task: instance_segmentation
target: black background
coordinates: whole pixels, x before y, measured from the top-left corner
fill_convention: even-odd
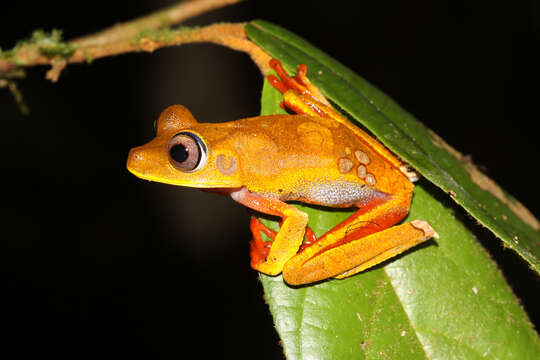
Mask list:
[[[55,85],[43,79],[46,67],[33,68],[19,85],[32,114],[22,117],[7,89],[0,89],[1,179],[0,304],[1,352],[17,353],[19,358],[43,353],[59,358],[176,358],[194,350],[199,359],[213,355],[281,359],[281,353],[255,272],[248,267],[248,217],[244,208],[225,197],[138,180],[124,169],[128,150],[153,138],[153,121],[163,108],[176,102],[187,106],[201,122],[227,121],[258,114],[262,77],[247,55],[214,45],[198,44],[95,60],[91,65],[69,65]],[[386,2],[313,1],[307,2],[253,1],[212,12],[187,22],[187,26],[261,18],[277,23],[307,39],[378,86],[464,154],[469,154],[493,178],[538,215],[540,207],[536,176],[539,151],[537,121],[539,71],[540,5],[534,0],[508,3],[444,1]],[[132,1],[52,2],[8,2],[0,13],[0,46],[5,50],[37,28],[61,28],[67,39],[97,31],[116,22],[129,20],[175,2],[169,1]],[[471,227],[489,249],[533,321],[538,324],[538,279],[521,260],[471,220]]]

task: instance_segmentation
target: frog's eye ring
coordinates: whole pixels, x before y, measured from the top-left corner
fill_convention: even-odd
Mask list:
[[[168,149],[169,161],[174,167],[183,172],[193,172],[198,170],[206,163],[207,157],[207,149],[203,141],[197,135],[190,132],[181,132],[172,137],[168,144]]]

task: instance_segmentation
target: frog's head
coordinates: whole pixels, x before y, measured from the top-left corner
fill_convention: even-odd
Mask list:
[[[241,186],[240,179],[240,171],[235,153],[222,147],[224,134],[218,128],[217,124],[199,124],[188,109],[179,105],[172,105],[165,109],[158,118],[156,125],[157,134],[155,138],[147,144],[131,149],[128,157],[127,166],[128,170],[138,177],[153,181],[181,186],[203,188],[232,188]]]

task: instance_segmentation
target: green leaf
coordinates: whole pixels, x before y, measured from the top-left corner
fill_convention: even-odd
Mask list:
[[[261,275],[266,297],[287,359],[536,359],[540,351],[540,341],[519,304],[495,265],[462,221],[463,216],[440,190],[424,179],[416,186],[410,214],[405,221],[420,219],[428,220],[440,235],[438,240],[432,240],[382,265],[343,280],[333,280],[302,287],[288,287],[280,276],[272,277]],[[351,210],[330,210],[297,205],[310,216],[309,225],[318,237],[350,215]],[[265,81],[262,99],[262,115],[282,111],[279,106],[282,96]],[[277,223],[265,220],[266,224],[277,229]]]
[[[449,146],[433,132],[428,129],[385,94],[344,66],[304,40],[284,29],[264,21],[253,21],[245,27],[249,38],[271,55],[281,61],[288,72],[294,72],[299,63],[308,65],[308,77],[331,100],[371,132],[377,139],[411,165],[426,178],[448,193],[476,219],[503,240],[504,244],[515,251],[530,264],[533,269],[540,273],[540,224],[532,214],[516,200],[479,171],[463,156]]]

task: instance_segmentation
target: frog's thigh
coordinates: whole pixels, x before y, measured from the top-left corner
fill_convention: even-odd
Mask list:
[[[249,192],[247,189],[243,188],[231,193],[231,197],[236,201],[248,207],[263,213],[281,217],[283,220],[280,229],[274,239],[267,258],[260,261],[252,262],[252,267],[256,270],[269,275],[277,275],[281,272],[285,263],[296,254],[303,240],[305,230],[308,220],[307,214],[290,205],[283,202],[277,199],[265,197],[260,195]]]
[[[399,254],[416,245],[432,237],[434,232],[426,221],[417,220],[416,222],[398,225],[353,241],[344,243],[319,253],[308,259],[297,256],[288,261],[283,270],[283,276],[286,282],[292,285],[298,285],[323,280],[331,277],[344,278],[371,267]]]
[[[434,236],[434,231],[426,221],[416,221],[392,227],[391,226],[402,220],[407,214],[410,197],[393,197],[386,202],[374,206],[366,211],[366,208],[361,208],[354,214],[321,237],[319,241],[299,253],[285,264],[283,271],[283,277],[288,284],[304,284],[322,280],[332,277],[346,277],[375,265],[404,251]]]
[[[355,274],[378,264],[403,252],[433,237],[437,238],[438,236],[429,223],[422,220],[414,220],[409,223],[405,223],[348,244],[350,248],[344,247],[342,251],[349,251],[356,253],[363,250],[363,248],[380,249],[373,252],[376,255],[369,259],[370,254],[366,253],[363,257],[365,260],[359,265],[334,277],[341,279]]]

